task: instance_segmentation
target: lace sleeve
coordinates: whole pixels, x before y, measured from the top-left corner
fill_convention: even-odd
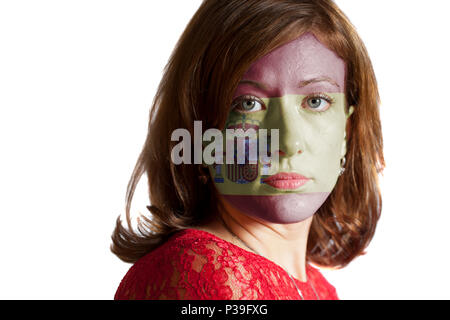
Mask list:
[[[251,278],[240,270],[236,270],[236,257],[223,251],[217,243],[210,241],[195,241],[193,246],[172,246],[166,247],[162,250],[158,249],[141,259],[131,268],[122,281],[116,294],[115,299],[184,300],[211,300],[218,299],[222,300],[239,299],[243,297],[242,289]]]

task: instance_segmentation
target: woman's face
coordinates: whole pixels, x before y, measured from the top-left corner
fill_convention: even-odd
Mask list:
[[[350,116],[346,114],[345,85],[346,66],[343,60],[317,40],[313,34],[307,33],[299,38],[278,48],[255,62],[244,75],[234,95],[225,129],[238,128],[267,129],[279,129],[279,150],[269,150],[273,153],[278,152],[279,162],[265,165],[260,161],[256,164],[227,164],[210,166],[210,173],[219,192],[228,203],[245,214],[274,223],[293,223],[302,221],[312,216],[327,198],[333,189],[339,176],[341,159],[346,155],[346,120]]]

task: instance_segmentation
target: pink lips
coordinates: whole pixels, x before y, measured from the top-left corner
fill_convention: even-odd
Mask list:
[[[292,190],[296,189],[307,183],[310,179],[307,178],[299,174],[295,173],[286,173],[282,172],[271,176],[263,180],[263,182],[277,189]]]

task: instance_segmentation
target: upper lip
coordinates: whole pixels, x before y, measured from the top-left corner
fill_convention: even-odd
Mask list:
[[[300,174],[296,173],[290,173],[282,172],[271,176],[263,180],[265,182],[269,182],[279,180],[310,180],[310,179]]]

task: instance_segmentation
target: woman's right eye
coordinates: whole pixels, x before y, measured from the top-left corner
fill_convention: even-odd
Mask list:
[[[263,102],[256,98],[257,97],[249,96],[242,96],[244,97],[240,97],[233,102],[232,106],[232,110],[233,110],[240,113],[251,113],[261,111],[266,109]]]

